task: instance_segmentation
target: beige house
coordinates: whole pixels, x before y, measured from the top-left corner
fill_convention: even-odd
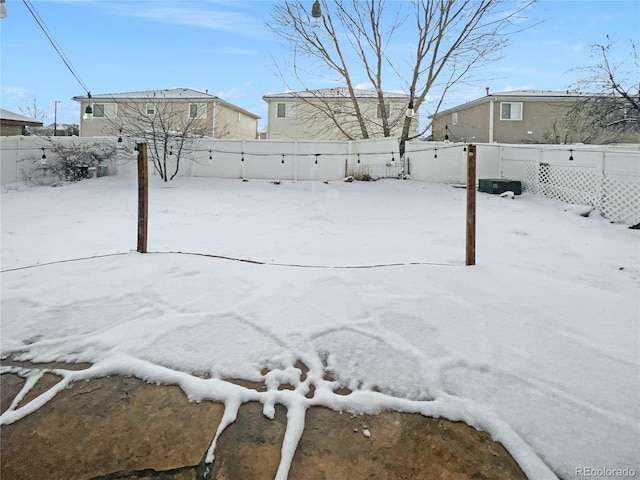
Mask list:
[[[136,128],[151,128],[154,119],[161,120],[165,127],[168,123],[173,131],[188,131],[199,136],[233,139],[253,139],[257,138],[259,116],[221,99],[217,96],[187,88],[167,89],[73,97],[80,105],[81,112],[80,127],[80,137],[114,135],[121,129],[130,130]],[[91,107],[92,115],[86,115],[87,107]]]
[[[27,127],[42,127],[43,123],[32,118],[3,109],[0,109],[0,135],[5,136],[23,135],[28,133]]]
[[[478,99],[440,112],[433,116],[432,131],[434,140],[442,142],[447,134],[450,141],[460,141],[484,143],[539,143],[544,144],[577,142],[582,141],[574,125],[567,121],[566,116],[570,109],[590,95],[573,92],[525,90],[498,93],[492,94],[487,88],[487,95]]]
[[[353,103],[346,88],[329,88],[324,89],[266,95],[261,98],[268,104],[268,121],[266,138],[271,139],[294,139],[339,140],[363,138],[362,130],[357,120]],[[381,109],[379,100],[375,91],[359,89],[355,91],[359,108],[365,121],[366,128],[370,138],[385,136],[400,137],[402,128],[402,124],[408,107],[409,95],[398,93],[384,93],[385,113]],[[418,114],[411,123],[411,135],[418,135]],[[388,131],[386,136],[383,128],[383,113],[388,118]]]

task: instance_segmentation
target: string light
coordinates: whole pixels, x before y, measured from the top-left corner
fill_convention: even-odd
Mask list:
[[[574,160],[573,153],[573,149],[570,149],[570,155],[569,160],[572,161]]]
[[[395,162],[395,159],[394,152],[392,152],[391,151],[392,157],[391,161],[394,162]]]
[[[282,154],[281,166],[284,166],[285,160],[285,154]]]
[[[241,155],[241,162],[244,162],[245,160],[244,156],[244,152],[242,152]]]
[[[434,158],[438,158],[437,153],[438,149],[436,147],[434,153]]]
[[[45,149],[46,148],[42,147],[43,155],[42,153],[41,162],[42,164],[46,164],[47,162],[47,158],[45,153]]]
[[[447,143],[449,142],[449,130],[448,125],[445,125],[445,131],[444,142]]]
[[[358,153],[357,156],[357,163],[360,164],[360,153]]]

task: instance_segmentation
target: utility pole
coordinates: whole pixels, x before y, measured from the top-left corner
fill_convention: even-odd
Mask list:
[[[59,101],[55,101],[54,104],[54,129],[53,136],[57,136],[57,104],[61,102]]]
[[[476,222],[476,145],[467,145],[467,178],[466,191],[467,195],[466,200],[466,266],[475,265]]]
[[[147,253],[147,238],[148,216],[148,172],[147,147],[147,143],[138,143],[136,148],[138,152],[138,228],[137,251],[141,253]]]

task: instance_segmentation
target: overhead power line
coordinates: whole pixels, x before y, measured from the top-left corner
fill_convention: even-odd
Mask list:
[[[86,85],[81,79],[77,71],[73,66],[71,62],[51,33],[45,23],[29,0],[23,0],[25,5],[47,38],[66,66],[74,77],[86,92],[89,96],[90,94],[89,90]]]

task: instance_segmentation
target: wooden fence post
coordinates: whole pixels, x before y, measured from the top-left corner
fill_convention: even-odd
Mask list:
[[[137,143],[138,157],[138,224],[137,251],[141,253],[147,253],[147,238],[148,216],[148,174],[147,147],[147,143]]]
[[[466,191],[467,195],[466,200],[466,266],[475,265],[476,222],[476,145],[467,145],[467,178]]]

